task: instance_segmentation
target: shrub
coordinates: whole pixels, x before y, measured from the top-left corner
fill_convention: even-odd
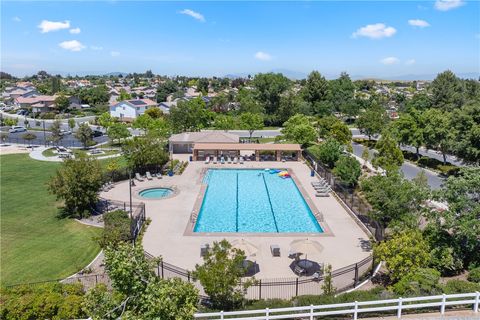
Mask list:
[[[104,228],[100,239],[99,240],[100,246],[104,248],[109,245],[115,245],[120,242],[131,241],[131,230],[130,232],[131,221],[128,215],[128,213],[122,210],[117,210],[105,213],[103,217],[104,223]]]
[[[480,267],[475,267],[477,268],[474,268],[469,271],[468,280],[472,282],[480,283]]]
[[[342,182],[350,186],[356,185],[361,174],[361,166],[359,162],[353,157],[347,156],[342,155],[336,163],[335,162],[334,174],[338,176]]]
[[[1,290],[2,306],[0,309],[0,319],[63,319],[86,318],[85,313],[80,309],[84,294],[82,285],[78,283],[72,284],[51,283],[37,286],[22,286],[4,289]]]
[[[250,301],[244,308],[244,309],[249,310],[253,310],[269,308],[271,309],[274,308],[286,308],[294,306],[290,300],[274,299],[266,299],[268,300],[264,300]]]
[[[443,291],[445,294],[466,293],[480,291],[480,283],[476,283],[462,280],[452,279],[454,280],[449,280],[446,284],[442,286]]]
[[[397,294],[403,296],[407,295],[414,296],[426,295],[435,294],[439,292],[439,286],[440,272],[434,269],[428,268],[421,268],[413,272],[408,274],[402,278],[393,286],[393,291]]]
[[[318,146],[314,146],[308,149],[316,159],[320,160],[324,164],[333,169],[335,163],[340,157],[343,151],[343,146],[339,142],[332,138],[329,138]]]

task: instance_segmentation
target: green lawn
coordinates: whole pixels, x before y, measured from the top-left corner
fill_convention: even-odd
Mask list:
[[[0,279],[2,285],[17,283],[41,281],[66,277],[83,268],[93,259],[100,250],[93,237],[100,235],[101,229],[93,227],[88,227],[69,219],[60,219],[56,217],[59,204],[55,201],[55,197],[48,193],[45,184],[54,173],[59,164],[32,160],[27,154],[0,155],[1,180],[0,241],[1,252],[0,271]]]

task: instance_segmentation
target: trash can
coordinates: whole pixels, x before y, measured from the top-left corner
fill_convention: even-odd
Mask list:
[[[315,172],[312,168],[310,176],[313,177],[315,176]]]
[[[192,162],[193,160],[193,156],[189,156],[189,161]]]

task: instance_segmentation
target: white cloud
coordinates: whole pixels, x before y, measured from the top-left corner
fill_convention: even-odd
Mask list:
[[[70,28],[70,22],[66,20],[64,22],[58,21],[59,22],[44,20],[37,27],[41,29],[41,33],[46,33],[59,30],[66,29]]]
[[[116,51],[111,51],[110,54],[112,57],[116,57],[120,55],[120,52]]]
[[[64,49],[66,50],[73,51],[80,51],[84,49],[85,47],[83,44],[76,40],[72,40],[68,41],[65,41],[60,43],[59,46]]]
[[[414,59],[410,59],[406,61],[405,64],[406,65],[412,65],[416,63],[416,60]]]
[[[462,0],[437,0],[434,5],[435,9],[442,11],[446,11],[457,8],[464,5],[466,3]]]
[[[204,22],[206,21],[203,15],[199,13],[189,9],[185,9],[181,11],[178,13],[190,16],[199,21]]]
[[[409,25],[422,28],[427,27],[431,26],[430,25],[427,21],[419,19],[410,19],[412,20],[408,20]]]
[[[273,58],[272,57],[270,54],[260,51],[256,53],[255,52],[254,58],[255,56],[255,59],[263,61],[269,61]]]
[[[379,61],[383,64],[387,65],[391,65],[399,63],[400,60],[398,58],[394,57],[387,57]]]
[[[93,45],[89,47],[91,48],[90,49],[95,51],[99,51],[103,50],[103,47],[99,46],[95,46]]]
[[[11,19],[15,22],[21,22],[21,18],[20,18],[17,16],[16,16]]]
[[[389,37],[393,36],[396,32],[396,29],[390,26],[387,26],[383,23],[377,23],[375,24],[367,25],[359,29],[355,32],[352,35],[353,38],[362,37],[367,37],[373,39],[380,39],[385,37]]]
[[[81,31],[81,29],[77,27],[78,28],[73,28],[68,31],[72,34],[79,34]]]

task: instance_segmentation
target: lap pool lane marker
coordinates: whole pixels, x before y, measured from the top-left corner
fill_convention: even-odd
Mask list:
[[[265,173],[261,173],[264,183],[267,193],[267,195],[270,207],[274,222],[277,234],[279,232],[275,216],[271,200],[269,193],[269,191],[264,174]]]
[[[239,197],[238,192],[239,194],[239,175],[237,171],[236,176],[236,232],[238,232],[238,219],[239,203],[238,199]]]

